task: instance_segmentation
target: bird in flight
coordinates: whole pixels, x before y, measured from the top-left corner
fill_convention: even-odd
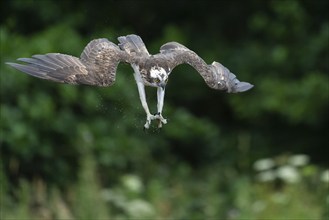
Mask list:
[[[168,77],[176,66],[186,63],[190,65],[199,73],[210,88],[225,91],[229,93],[243,92],[253,88],[252,84],[245,82],[240,82],[232,72],[218,62],[213,62],[210,66],[206,62],[194,52],[186,47],[176,42],[169,42],[161,46],[160,53],[153,55],[149,54],[147,49],[141,38],[137,35],[133,35],[122,36],[118,38],[119,44],[117,45],[104,38],[92,40],[84,49],[79,58],[69,55],[57,53],[50,53],[42,55],[33,55],[32,58],[21,58],[16,59],[24,64],[7,62],[7,64],[23,72],[38,78],[69,84],[83,84],[104,87],[114,85],[118,63],[122,62],[130,64],[134,71],[134,77],[136,81],[141,103],[146,113],[146,122],[143,128],[148,129],[152,120],[158,120],[158,127],[160,128],[168,122],[162,115],[166,85],[168,81]],[[145,86],[157,87],[157,113],[151,115],[146,99]]]

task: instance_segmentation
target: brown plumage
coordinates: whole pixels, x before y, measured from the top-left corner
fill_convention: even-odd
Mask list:
[[[26,63],[25,65],[16,63],[6,63],[21,71],[36,77],[63,83],[72,84],[82,84],[100,86],[109,86],[113,84],[115,80],[115,76],[117,67],[120,62],[128,62],[129,58],[127,54],[121,50],[118,46],[106,39],[97,39],[90,42],[85,48],[79,58],[73,56],[57,53],[50,53],[43,55],[35,55],[30,58],[19,58],[18,61],[22,61]]]
[[[57,53],[50,53],[43,55],[33,55],[32,58],[21,58],[17,59],[25,64],[7,62],[7,64],[21,71],[36,77],[62,83],[73,84],[81,84],[99,86],[111,86],[115,81],[117,66],[121,62],[129,63],[134,70],[134,75],[138,88],[142,105],[147,115],[147,120],[144,126],[145,128],[149,127],[151,120],[158,119],[160,128],[167,121],[161,116],[164,99],[165,86],[168,80],[168,76],[176,66],[185,63],[189,64],[201,75],[208,86],[214,89],[222,90],[228,92],[243,92],[248,90],[254,86],[251,84],[239,81],[234,74],[218,62],[214,62],[210,65],[206,64],[204,60],[191,50],[176,42],[170,42],[163,45],[160,49],[160,53],[154,55],[150,55],[145,45],[140,37],[136,35],[129,35],[118,37],[120,43],[117,45],[104,38],[93,40],[86,46],[79,58],[69,55]],[[155,116],[150,114],[146,100],[144,85],[158,87],[158,112]]]

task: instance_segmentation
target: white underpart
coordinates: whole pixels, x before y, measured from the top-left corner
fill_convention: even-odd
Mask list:
[[[163,80],[165,79],[162,79],[161,75],[164,74],[166,76],[167,74],[165,70],[163,69],[165,68],[159,67],[160,68],[154,67],[153,66],[150,70],[150,74],[151,78],[157,78],[161,80]]]
[[[137,66],[133,64],[131,65],[134,70],[134,76],[138,89],[139,95],[141,102],[142,105],[146,113],[147,117],[146,122],[144,126],[147,130],[148,129],[152,120],[157,119],[159,120],[159,127],[161,127],[163,122],[165,124],[168,122],[162,116],[162,112],[164,97],[164,89],[163,89],[159,87],[157,93],[158,103],[157,107],[159,115],[153,115],[150,113],[146,99],[145,86],[141,77],[141,75],[138,66]]]

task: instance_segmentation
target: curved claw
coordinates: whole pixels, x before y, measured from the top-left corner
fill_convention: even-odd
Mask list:
[[[150,115],[152,114],[148,115],[147,116],[146,122],[144,126],[144,130],[147,129],[149,129],[150,125],[152,120],[158,119],[156,115]]]
[[[147,129],[149,129],[151,123],[151,119],[152,120],[150,115],[147,115],[146,123],[144,125],[144,130]]]
[[[152,120],[157,120],[159,121],[158,126],[158,128],[161,128],[163,124],[167,124],[167,119],[163,118],[164,117],[160,114],[162,113],[158,113],[154,115],[149,114],[151,115],[147,115],[147,117],[146,122],[144,126],[144,130],[147,129],[149,129],[150,125]]]
[[[162,124],[167,124],[167,120],[164,118],[163,117],[161,113],[157,113],[155,116],[157,120],[158,119],[159,120],[158,127],[158,128],[162,128]]]
[[[151,123],[147,121],[144,125],[143,129],[145,129],[143,130],[149,129],[150,124]]]
[[[162,122],[160,123],[167,124],[167,119],[166,119],[162,117],[161,117],[160,121]]]

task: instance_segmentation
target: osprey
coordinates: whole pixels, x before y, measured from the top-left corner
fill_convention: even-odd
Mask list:
[[[254,86],[249,83],[239,81],[234,74],[218,62],[213,62],[210,66],[193,51],[176,42],[169,42],[160,47],[160,53],[153,55],[149,54],[148,50],[140,37],[136,35],[127,35],[118,38],[119,44],[117,45],[104,38],[92,40],[85,48],[79,58],[73,56],[57,53],[50,53],[42,55],[33,55],[32,58],[18,58],[25,64],[13,63],[6,63],[9,65],[21,71],[36,77],[57,82],[71,84],[81,84],[105,87],[106,86],[111,86],[115,81],[117,67],[120,62],[129,63],[133,69],[141,103],[146,113],[146,122],[143,128],[148,129],[152,120],[159,120],[158,127],[160,128],[168,122],[162,115],[165,92],[165,87],[168,81],[169,75],[176,66],[185,63],[191,65],[203,78],[207,85],[211,88],[228,92],[229,93],[234,93],[247,91]],[[145,86],[157,87],[157,112],[154,116],[150,112],[146,101]]]

